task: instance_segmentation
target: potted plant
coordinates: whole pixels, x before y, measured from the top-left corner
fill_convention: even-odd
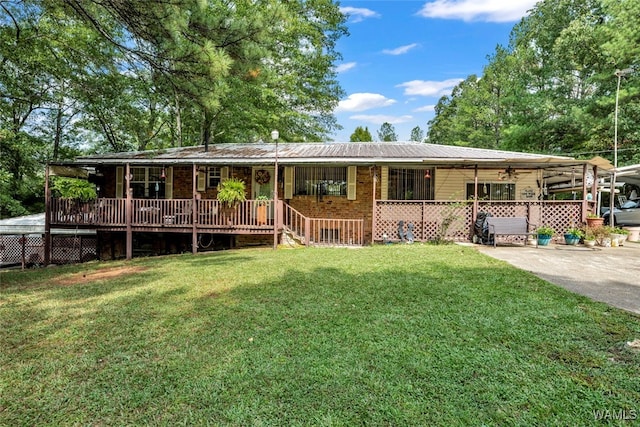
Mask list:
[[[591,229],[596,241],[599,246],[607,247],[611,247],[611,233],[613,228],[609,226],[601,225]]]
[[[259,195],[256,200],[256,211],[257,221],[258,225],[267,225],[267,204],[270,199],[264,195]]]
[[[629,231],[622,228],[616,227],[614,227],[611,232],[612,246],[623,246],[623,245],[626,240],[629,233]]]
[[[593,247],[595,246],[596,242],[596,237],[592,228],[588,227],[585,229],[583,242],[586,247],[594,248]]]
[[[588,213],[586,219],[588,228],[589,227],[593,228],[604,225],[604,218],[599,217],[597,214],[593,213]]]
[[[548,226],[542,226],[537,228],[538,240],[538,245],[545,246],[549,244],[552,238],[555,233],[555,231],[552,227]]]
[[[232,219],[231,217],[235,212],[238,205],[246,200],[245,182],[236,178],[230,178],[221,182],[218,186],[217,200],[221,203],[223,209],[223,213],[226,218],[228,223],[232,223]]]
[[[63,215],[67,216],[75,221],[87,219],[93,207],[95,199],[97,198],[97,193],[94,185],[85,180],[73,178],[61,177],[53,177],[51,184],[51,191],[54,196],[60,199],[60,207]]]
[[[565,243],[568,245],[577,245],[584,236],[584,231],[579,228],[574,227],[570,227],[565,231],[564,235]]]

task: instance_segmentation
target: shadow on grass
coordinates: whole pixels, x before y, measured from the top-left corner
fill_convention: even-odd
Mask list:
[[[23,347],[11,347],[3,357],[4,379],[13,385],[13,397],[3,404],[0,423],[51,423],[64,418],[78,423],[153,424],[386,424],[399,425],[540,424],[552,418],[556,424],[588,424],[595,408],[630,407],[640,400],[638,355],[620,348],[620,341],[640,333],[640,327],[633,317],[568,292],[502,263],[465,252],[451,252],[452,262],[439,261],[417,249],[394,251],[329,252],[323,251],[290,252],[286,256],[243,251],[165,259],[138,276],[78,287],[75,295],[67,288],[44,287],[17,292],[0,309],[3,319],[13,314],[19,319],[0,334],[3,341],[19,334]],[[34,311],[51,304],[41,315]]]

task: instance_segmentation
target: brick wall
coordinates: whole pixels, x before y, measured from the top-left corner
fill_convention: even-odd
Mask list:
[[[372,235],[373,207],[373,201],[372,197],[373,187],[373,182],[372,171],[367,167],[357,167],[357,185],[356,200],[347,200],[347,196],[323,196],[320,202],[316,196],[296,196],[292,199],[287,201],[291,206],[305,216],[315,218],[354,219],[364,219],[364,234],[365,244],[371,242]],[[377,196],[375,197],[380,197],[379,182],[376,190]]]
[[[173,198],[179,199],[192,198],[193,181],[192,179],[193,175],[192,167],[174,166],[173,169]],[[251,183],[252,171],[251,167],[230,167],[229,176],[243,180],[246,185],[247,198],[250,198],[251,193]],[[217,188],[206,188],[205,192],[201,192],[201,197],[204,199],[215,199],[217,194]]]

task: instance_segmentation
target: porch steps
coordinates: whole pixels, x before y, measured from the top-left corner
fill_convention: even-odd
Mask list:
[[[304,237],[297,235],[294,231],[289,228],[285,226],[283,229],[281,239],[281,244],[288,245],[293,247],[298,246],[305,246],[305,241]]]

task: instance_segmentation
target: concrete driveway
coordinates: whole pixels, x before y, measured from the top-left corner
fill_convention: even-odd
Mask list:
[[[592,249],[582,246],[552,245],[539,247],[507,245],[497,247],[480,245],[473,245],[481,252],[489,256],[506,261],[514,266],[532,273],[541,278],[571,291],[640,315],[640,243],[627,242],[624,246],[611,248],[597,247]]]

